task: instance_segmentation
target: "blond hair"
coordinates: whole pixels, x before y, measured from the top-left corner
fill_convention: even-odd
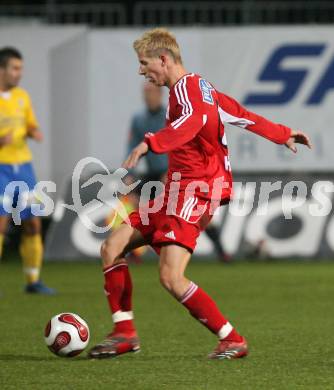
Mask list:
[[[137,54],[141,54],[145,55],[149,57],[157,57],[163,53],[169,53],[172,57],[176,63],[182,63],[180,49],[175,37],[171,32],[164,28],[156,28],[151,30],[147,31],[138,39],[134,41],[133,46]]]

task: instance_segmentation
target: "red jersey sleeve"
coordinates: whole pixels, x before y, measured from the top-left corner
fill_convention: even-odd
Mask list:
[[[145,136],[145,141],[153,152],[158,153],[164,153],[169,152],[187,143],[194,139],[205,123],[206,118],[204,114],[203,104],[198,85],[192,81],[192,77],[185,76],[181,81],[176,84],[175,89],[175,94],[177,101],[177,112],[176,119],[167,126],[154,134],[148,132]]]
[[[249,111],[241,105],[234,99],[224,94],[217,91],[219,103],[219,111],[222,122],[238,126],[244,128],[278,144],[285,144],[289,138],[291,133],[291,129],[284,125],[274,123],[263,117]]]

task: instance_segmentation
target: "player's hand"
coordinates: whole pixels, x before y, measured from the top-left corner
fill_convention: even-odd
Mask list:
[[[290,149],[293,153],[297,153],[296,143],[306,145],[309,149],[310,147],[311,150],[312,146],[310,139],[306,134],[301,131],[297,131],[293,130],[292,129],[290,137],[286,143],[285,144],[286,147]]]
[[[43,133],[39,130],[37,129],[33,129],[29,131],[29,136],[33,139],[38,142],[42,142],[44,139]]]
[[[13,142],[13,133],[12,131],[10,132],[4,136],[2,137],[0,137],[0,147],[10,144]]]
[[[130,169],[134,168],[137,164],[141,156],[142,156],[147,153],[149,149],[147,144],[145,142],[141,142],[138,146],[134,148],[128,157],[124,162],[122,165],[123,168]]]

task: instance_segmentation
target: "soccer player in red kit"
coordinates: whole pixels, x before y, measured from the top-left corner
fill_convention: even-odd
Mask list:
[[[296,142],[311,147],[309,137],[300,131],[295,131],[283,125],[273,123],[260,116],[248,111],[232,98],[217,91],[210,83],[200,76],[186,71],[182,63],[179,47],[173,35],[167,29],[152,29],[133,43],[140,64],[139,73],[156,85],[169,87],[170,92],[166,127],[154,134],[146,134],[145,139],[133,150],[122,166],[128,169],[133,168],[141,157],[150,150],[155,153],[167,153],[169,160],[168,176],[162,206],[159,211],[148,214],[148,221],[143,221],[140,210],[130,214],[130,224],[123,224],[106,239],[101,248],[105,280],[105,290],[113,318],[114,328],[107,338],[89,351],[89,356],[93,358],[112,357],[123,353],[139,351],[140,345],[133,321],[132,302],[132,283],[125,257],[126,253],[135,247],[150,244],[160,256],[160,280],[162,285],[189,311],[191,315],[218,337],[218,345],[208,357],[214,359],[224,359],[239,358],[248,355],[247,342],[223,315],[211,297],[195,283],[186,278],[184,274],[199,235],[209,222],[215,209],[219,206],[228,203],[231,197],[232,179],[224,128],[224,123],[230,123],[252,131],[278,144],[286,145],[292,152],[296,152]]]

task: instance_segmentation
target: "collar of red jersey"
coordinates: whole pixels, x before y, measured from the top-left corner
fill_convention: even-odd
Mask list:
[[[192,77],[196,74],[192,73],[187,73],[181,77],[174,83],[173,87],[174,87],[184,78],[190,76]]]

